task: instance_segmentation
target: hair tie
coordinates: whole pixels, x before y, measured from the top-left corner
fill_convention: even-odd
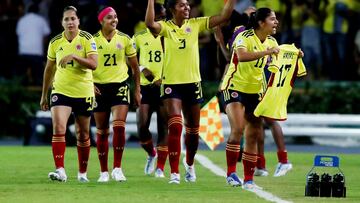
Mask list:
[[[103,9],[98,15],[98,20],[101,24],[101,22],[106,15],[112,11],[116,11],[111,7],[107,7]]]

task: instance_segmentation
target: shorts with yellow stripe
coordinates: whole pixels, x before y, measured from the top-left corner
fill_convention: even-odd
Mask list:
[[[101,94],[100,95],[96,95],[95,99],[94,112],[109,112],[111,111],[111,107],[118,105],[129,105],[130,103],[130,90],[129,86],[126,82],[123,82],[119,83],[114,83],[100,84],[96,83],[94,84],[99,90]]]
[[[191,105],[198,104],[202,103],[204,101],[203,96],[201,84],[200,82],[194,82],[196,83],[176,84],[162,84],[160,90],[161,95],[161,99],[176,98],[182,100],[183,103],[186,103]]]
[[[245,112],[248,113],[253,113],[256,107],[259,103],[260,102],[258,94],[251,94],[245,93],[238,91],[229,89],[225,89],[220,92],[220,97],[219,95],[221,105],[226,109],[226,105],[234,102],[238,102],[245,106]]]
[[[85,116],[91,116],[92,111],[93,109],[94,101],[94,97],[78,98],[69,97],[62,94],[56,93],[52,93],[50,99],[51,97],[51,99],[50,103],[51,107],[58,106],[67,106],[72,108],[72,111],[76,117],[78,115]]]

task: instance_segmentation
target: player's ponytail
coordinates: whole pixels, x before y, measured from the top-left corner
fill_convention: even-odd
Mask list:
[[[272,10],[268,8],[259,8],[256,12],[252,12],[249,17],[249,23],[246,29],[258,29],[260,25],[259,22],[264,22],[269,15],[270,17],[270,13],[271,15]]]

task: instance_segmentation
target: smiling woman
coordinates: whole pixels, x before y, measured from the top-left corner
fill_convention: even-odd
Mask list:
[[[230,185],[237,186],[243,185],[236,172],[236,166],[240,150],[240,140],[245,130],[245,149],[242,156],[244,171],[244,188],[248,189],[257,188],[253,181],[254,170],[257,162],[257,141],[263,133],[262,118],[254,116],[253,112],[259,101],[259,95],[263,90],[263,69],[270,55],[277,54],[279,50],[277,42],[271,35],[276,33],[276,27],[278,23],[275,12],[268,8],[261,8],[251,14],[248,29],[238,34],[234,41],[232,57],[230,65],[221,85],[221,99],[228,117],[231,128],[231,132],[226,144],[227,174],[227,181]]]
[[[139,69],[136,54],[136,48],[132,38],[116,29],[118,22],[117,12],[111,7],[106,7],[98,13],[98,20],[101,25],[101,29],[94,36],[96,42],[98,47],[99,55],[99,63],[97,69],[93,72],[96,96],[96,104],[94,108],[94,115],[97,131],[97,144],[98,156],[101,168],[100,175],[98,182],[109,182],[108,163],[108,154],[109,118],[112,113],[113,121],[113,148],[114,154],[113,169],[111,174],[113,179],[117,181],[127,181],[121,169],[121,164],[125,143],[125,127],[127,114],[129,109],[130,99],[130,88],[126,81],[129,77],[128,72],[128,67],[126,61],[128,59],[132,70],[135,84],[134,92],[135,106],[139,106],[140,102],[140,88]]]
[[[168,143],[169,159],[171,170],[170,183],[180,184],[179,163],[181,150],[180,143],[183,122],[182,113],[184,114],[186,157],[186,166],[185,182],[196,182],[196,177],[194,163],[194,158],[198,148],[199,140],[200,105],[203,101],[203,97],[199,64],[199,44],[198,40],[200,32],[210,29],[228,20],[233,9],[235,0],[228,0],[224,7],[221,14],[209,17],[189,18],[190,6],[188,0],[170,0],[166,1],[166,10],[170,13],[169,20],[164,20],[156,21],[155,17],[154,0],[148,0],[148,4],[145,21],[147,26],[155,35],[159,35],[164,37],[164,47],[165,52],[161,89],[161,98],[165,107],[168,120]]]

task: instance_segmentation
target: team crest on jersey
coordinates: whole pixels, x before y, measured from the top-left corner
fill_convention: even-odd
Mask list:
[[[169,87],[168,86],[165,90],[166,95],[167,94],[170,94],[172,91],[173,90]]]
[[[119,43],[117,43],[116,46],[117,49],[121,50],[123,48],[121,44]]]
[[[76,44],[76,49],[80,51],[81,49],[82,51],[82,47],[79,43],[77,46]]]
[[[232,92],[231,95],[232,98],[237,98],[239,96],[237,92]]]
[[[92,44],[91,42],[91,47],[95,52],[97,48],[96,46],[96,43],[94,42]]]
[[[133,41],[132,45],[135,50],[136,48],[136,43],[134,42]]]
[[[52,102],[56,102],[58,100],[58,96],[57,95],[53,95],[51,99]]]
[[[185,30],[186,33],[191,33],[191,31],[192,31],[190,27],[187,27]]]

